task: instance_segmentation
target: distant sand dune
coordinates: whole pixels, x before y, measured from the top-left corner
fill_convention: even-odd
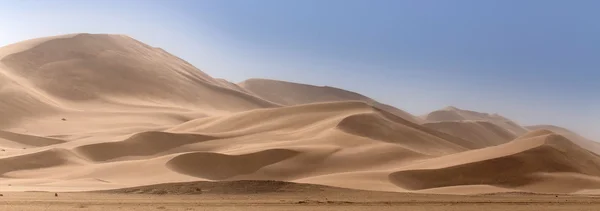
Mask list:
[[[471,142],[465,145],[470,149],[474,149],[498,145],[512,140],[518,136],[505,129],[497,125],[487,121],[445,121],[443,122],[433,122],[424,124],[424,126],[456,136]]]
[[[506,118],[497,114],[491,114],[459,109],[455,107],[450,106],[443,109],[434,111],[428,114],[421,117],[428,122],[437,122],[460,121],[487,121],[496,125],[510,132],[515,136],[522,135],[529,130],[519,125],[513,121]]]
[[[264,79],[250,79],[240,83],[239,86],[264,99],[283,105],[293,105],[314,103],[321,102],[346,101],[363,101],[375,107],[389,112],[412,122],[418,123],[422,120],[406,112],[396,108],[376,101],[360,94],[332,87],[324,86],[315,86],[304,84]]]

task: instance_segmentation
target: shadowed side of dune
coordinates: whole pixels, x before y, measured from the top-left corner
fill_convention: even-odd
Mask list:
[[[168,131],[187,132],[212,133],[220,133],[219,136],[237,136],[251,134],[263,133],[271,131],[289,131],[309,127],[316,125],[320,122],[332,120],[356,113],[372,111],[372,107],[363,102],[357,101],[347,101],[343,102],[336,102],[308,104],[275,108],[261,109],[257,109],[241,112],[226,116],[197,119],[183,123],[168,130]]]
[[[81,146],[76,148],[75,150],[90,160],[101,162],[107,161],[128,156],[149,156],[156,155],[174,148],[189,144],[197,143],[215,139],[214,137],[194,134],[180,134],[161,132],[143,132],[134,135],[122,141],[114,142],[108,142]]]
[[[97,192],[110,193],[124,193],[147,194],[231,194],[252,194],[275,193],[301,193],[306,194],[326,192],[346,192],[350,191],[359,193],[363,191],[331,187],[327,186],[310,184],[304,184],[280,181],[268,180],[239,180],[235,181],[217,181],[213,182],[209,181],[190,182],[178,183],[169,183],[152,185],[110,190],[99,191]]]
[[[0,174],[3,175],[9,172],[17,171],[22,170],[34,170],[52,167],[56,167],[70,164],[74,164],[81,163],[82,160],[70,151],[63,149],[52,149],[34,153],[4,158],[0,158]]]
[[[4,74],[2,69],[0,66],[0,117],[0,129],[8,128],[17,124],[28,118],[35,118],[55,113],[61,110],[60,108],[45,99],[38,94],[34,93],[22,87]]]
[[[462,146],[422,130],[420,130],[420,126],[415,125],[405,120],[404,124],[389,120],[379,113],[364,113],[349,116],[343,119],[337,126],[338,129],[351,134],[370,138],[376,140],[392,143],[399,144],[414,151],[426,154],[447,154],[467,150]]]
[[[377,111],[385,118],[398,124],[406,125],[407,126],[424,132],[445,140],[454,144],[460,146],[464,149],[469,149],[468,144],[470,141],[445,133],[429,128],[419,124],[416,124],[400,117],[380,109],[374,109]]]
[[[516,188],[544,181],[538,174],[547,173],[573,173],[592,176],[600,176],[600,157],[574,144],[569,140],[559,135],[551,134],[537,137],[533,139],[543,139],[541,145],[535,146],[513,154],[509,152],[504,156],[492,158],[485,160],[446,167],[433,169],[422,169],[408,170],[396,172],[389,175],[391,182],[403,188],[411,190],[418,190],[443,187],[466,185],[478,185],[482,184],[510,188]],[[520,141],[539,141],[528,139],[523,139]]]
[[[271,149],[253,153],[240,155],[229,155],[217,153],[203,152],[190,153],[179,155],[167,162],[167,167],[179,173],[201,178],[213,180],[224,180],[236,176],[250,174],[266,166],[280,162],[300,154],[300,152],[284,149]]]
[[[553,125],[536,125],[532,126],[527,126],[525,127],[531,130],[539,130],[541,129],[554,132],[555,133],[562,135],[568,138],[578,144],[582,147],[595,153],[600,154],[600,143],[596,141],[582,136],[566,128],[561,127]]]
[[[5,131],[0,130],[0,139],[5,139],[9,141],[13,142],[17,145],[29,146],[38,147],[53,145],[58,144],[66,142],[63,140],[51,138],[28,135],[16,133]],[[0,145],[2,145],[2,142],[0,142]]]

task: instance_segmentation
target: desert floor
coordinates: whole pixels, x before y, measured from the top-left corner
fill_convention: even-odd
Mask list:
[[[401,210],[454,211],[483,210],[492,211],[509,210],[513,211],[530,210],[542,210],[546,211],[567,210],[587,211],[600,210],[600,197],[516,194],[512,195],[490,195],[468,196],[376,193],[364,194],[355,194],[309,195],[300,193],[290,194],[248,194],[244,195],[218,194],[184,195],[119,194],[95,193],[62,193],[56,198],[53,193],[43,192],[20,192],[18,193],[5,193],[0,202],[0,209],[4,211],[57,211],[80,210],[185,210],[315,210]]]

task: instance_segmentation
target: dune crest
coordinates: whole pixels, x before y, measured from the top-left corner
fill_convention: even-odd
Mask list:
[[[202,152],[190,153],[179,155],[167,162],[167,166],[175,171],[196,177],[214,180],[225,180],[237,176],[245,175],[253,173],[264,167],[281,161],[296,156],[299,152],[281,149],[272,149],[243,155],[227,155],[215,153],[206,153]],[[270,179],[265,174],[264,179]]]
[[[315,103],[321,102],[344,101],[362,101],[410,121],[416,123],[421,123],[422,120],[406,112],[392,106],[380,103],[370,98],[357,93],[333,87],[325,86],[316,86],[305,84],[273,80],[265,79],[249,79],[238,84],[239,86],[264,99],[283,105],[293,105]]]
[[[48,111],[41,113],[56,114],[67,113],[74,110],[99,111],[114,111],[133,110],[137,107],[161,107],[169,109],[197,110],[227,113],[257,108],[274,107],[275,105],[250,94],[229,88],[219,81],[205,74],[188,63],[164,51],[147,45],[129,37],[121,35],[89,34],[72,35],[38,40],[30,40],[0,49],[2,57],[0,61],[0,76],[4,75],[15,91],[0,94],[5,99],[11,96],[3,96],[15,92],[21,92],[32,97],[31,106],[24,106],[32,113],[39,111]],[[7,105],[11,110],[24,109],[13,105]],[[13,115],[12,119],[19,119],[20,116]],[[27,99],[19,97],[15,102]],[[202,99],[213,99],[208,102]]]
[[[428,114],[421,116],[425,121],[430,122],[441,122],[464,121],[487,121],[497,125],[514,134],[514,136],[518,136],[524,134],[529,130],[512,121],[498,114],[492,114],[473,111],[460,109],[452,106],[450,106],[442,109],[431,112]]]
[[[513,141],[503,145],[451,155],[446,159],[442,157],[436,159],[451,161],[423,168],[415,167],[409,170],[398,171],[389,175],[391,181],[401,187],[411,190],[419,190],[444,187],[476,185],[490,185],[502,188],[516,189],[521,191],[544,192],[569,192],[583,190],[591,187],[600,188],[600,183],[595,182],[600,175],[600,157],[582,148],[563,136],[543,130],[531,132]],[[568,182],[576,182],[581,176],[590,178],[589,182],[583,184],[587,186],[572,186],[567,189],[554,188],[552,182],[554,178],[559,177]],[[447,178],[442,180],[437,178]]]
[[[564,136],[568,138],[574,142],[578,144],[584,148],[593,152],[597,154],[600,154],[600,143],[597,142],[582,136],[568,129],[552,125],[536,125],[532,126],[527,126],[525,127],[531,130],[545,130],[553,132]]]
[[[459,137],[465,140],[469,140],[470,142],[467,147],[470,149],[482,148],[502,144],[515,139],[517,136],[513,133],[493,123],[486,121],[447,121],[445,122],[437,122],[425,123],[424,126],[430,128],[446,133]]]

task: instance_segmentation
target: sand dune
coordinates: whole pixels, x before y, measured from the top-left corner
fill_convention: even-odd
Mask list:
[[[88,159],[97,162],[106,162],[125,157],[130,159],[148,156],[155,156],[181,146],[216,139],[216,138],[208,136],[192,134],[173,134],[161,132],[142,132],[134,135],[122,141],[112,142],[107,142],[85,145],[76,148],[74,150]]]
[[[503,145],[451,155],[447,157],[441,157],[413,166],[408,170],[399,171],[390,174],[390,180],[401,187],[414,190],[467,185],[480,185],[485,184],[505,188],[512,188],[526,191],[547,192],[570,192],[590,188],[596,188],[600,187],[598,176],[600,176],[600,157],[578,146],[563,136],[545,131],[535,131],[509,143]],[[573,185],[568,188],[558,188],[551,183],[559,178]],[[588,182],[572,183],[578,181],[583,177],[587,177]],[[447,178],[442,180],[438,178]]]
[[[425,154],[431,153],[431,151],[446,151],[455,152],[467,150],[460,145],[441,138],[431,134],[425,133],[421,130],[401,124],[396,124],[380,115],[374,114],[363,114],[361,115],[355,115],[344,118],[339,124],[338,128],[348,133],[376,140],[392,143],[401,144],[415,151],[420,151]],[[428,148],[427,151],[422,151],[418,149]]]
[[[46,150],[29,154],[22,155],[3,158],[0,158],[0,175],[5,176],[6,173],[22,170],[32,170],[69,165],[83,164],[84,161],[80,159],[70,151],[62,149],[49,149],[51,150]]]
[[[152,106],[191,110],[202,110],[208,112],[227,112],[275,106],[273,104],[251,95],[222,86],[219,81],[210,77],[182,60],[163,51],[146,45],[126,36],[116,35],[100,35],[79,34],[49,39],[27,41],[1,49],[0,72],[13,82],[15,92],[29,93],[35,103],[22,103],[33,105],[27,111],[51,112],[54,105],[64,109],[93,111],[122,110],[132,109],[136,106]],[[14,105],[7,105],[14,109],[24,109]],[[19,119],[18,115],[10,119]]]
[[[63,140],[52,138],[21,134],[5,131],[0,131],[0,147],[20,148],[33,147],[37,147],[53,145],[58,144],[66,142]]]
[[[568,129],[552,125],[536,125],[532,126],[527,126],[525,127],[531,130],[548,130],[553,132],[564,136],[568,138],[574,142],[578,144],[584,148],[593,152],[597,154],[600,154],[600,143],[597,142],[589,139],[578,134]]]
[[[437,122],[460,121],[470,120],[475,121],[487,121],[495,124],[501,127],[517,136],[521,135],[527,132],[528,130],[511,120],[497,114],[482,113],[480,112],[465,110],[450,106],[448,107],[434,111],[421,117],[422,118],[429,122]]]
[[[389,105],[380,103],[372,99],[357,93],[328,86],[318,86],[266,79],[250,79],[239,83],[239,86],[264,99],[283,105],[294,105],[320,102],[343,101],[364,101],[376,107],[415,123],[420,123],[422,120],[406,112]]]
[[[152,47],[124,35],[74,34],[31,40],[0,48],[0,149],[0,184],[3,190],[87,191],[200,181],[275,180],[379,191],[443,193],[482,193],[519,191],[536,192],[575,193],[600,188],[600,165],[597,144],[569,131],[538,126],[527,129],[502,116],[463,110],[452,107],[430,113],[421,119],[401,110],[356,93],[341,89],[262,79],[253,79],[237,84],[211,77],[184,61],[159,48]],[[282,182],[256,182],[280,187]]]
[[[283,149],[271,149],[254,153],[241,155],[227,155],[215,153],[199,152],[179,155],[167,162],[167,166],[177,172],[188,175],[213,180],[222,180],[229,179],[236,176],[250,174],[269,165],[277,163],[295,156],[300,152]],[[271,179],[267,175],[263,175],[263,179]]]
[[[459,137],[465,140],[469,140],[471,142],[466,146],[470,149],[482,148],[506,143],[516,138],[516,136],[511,132],[493,123],[485,121],[448,121],[444,122],[433,122],[424,124],[424,126],[446,133]]]
[[[25,121],[37,118],[62,111],[62,109],[52,101],[44,97],[44,96],[23,88],[9,78],[2,74],[0,65],[0,100],[0,114],[3,118],[0,118],[0,128],[4,128],[23,123]]]

